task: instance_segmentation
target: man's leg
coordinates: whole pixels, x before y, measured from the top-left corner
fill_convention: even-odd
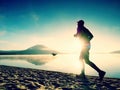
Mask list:
[[[83,56],[84,56],[84,51],[81,51],[79,59],[80,59],[80,62],[82,67],[80,76],[81,78],[86,79],[85,74],[85,64]]]
[[[99,73],[101,71],[94,63],[90,61],[88,57],[86,57],[85,60],[86,64],[87,64],[97,71]]]
[[[89,60],[89,51],[87,51],[85,57],[84,56],[85,60],[86,64],[87,64],[97,71],[99,74],[100,80],[102,80],[103,79],[106,72],[103,71],[98,68],[94,63]]]
[[[81,74],[85,75],[85,64],[83,60],[84,59],[80,59],[81,65],[82,65]]]

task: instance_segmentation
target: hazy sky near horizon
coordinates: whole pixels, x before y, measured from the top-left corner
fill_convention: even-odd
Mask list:
[[[66,51],[71,51],[78,50],[79,44],[79,40],[73,37],[73,36],[76,32],[77,22],[78,20],[83,19],[85,22],[85,26],[93,33],[94,37],[95,38],[91,41],[92,43],[92,50],[96,52],[107,52],[116,50],[120,50],[120,10],[119,12],[120,6],[120,1],[118,0],[0,0],[0,50],[23,49],[25,49],[31,46],[38,44],[42,44],[46,46],[57,50]]]

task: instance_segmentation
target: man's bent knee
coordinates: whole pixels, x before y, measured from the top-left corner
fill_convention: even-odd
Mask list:
[[[85,63],[88,64],[92,63],[91,62],[89,59],[85,59]]]

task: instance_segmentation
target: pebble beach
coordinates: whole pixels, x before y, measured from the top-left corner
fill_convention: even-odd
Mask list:
[[[50,71],[40,70],[36,69],[24,68],[9,66],[0,65],[0,90],[120,90],[120,79],[118,78],[113,78],[105,77],[102,82],[96,79],[99,77],[95,76],[87,76],[86,75],[87,79],[83,79],[78,75],[70,73],[66,73],[54,71]]]

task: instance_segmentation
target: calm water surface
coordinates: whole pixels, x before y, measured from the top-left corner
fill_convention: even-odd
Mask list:
[[[67,54],[61,54],[59,55],[54,56],[50,55],[0,55],[0,65],[4,65],[13,66],[29,68],[41,69],[45,70],[58,71],[62,72],[71,73],[80,74],[81,70],[81,63],[79,61],[79,55]],[[106,71],[107,72],[106,76],[109,77],[111,77],[120,78],[120,59],[119,61],[120,57],[120,54],[93,54],[91,55],[90,56],[90,60],[94,62],[99,68]],[[97,72],[87,65],[84,66],[86,66],[85,71],[86,69],[86,74],[89,75],[93,75],[97,76]]]

